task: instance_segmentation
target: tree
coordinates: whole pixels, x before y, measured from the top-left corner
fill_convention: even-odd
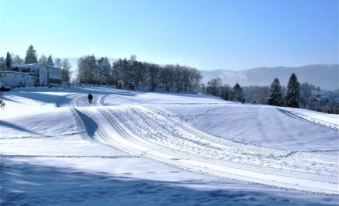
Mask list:
[[[222,86],[222,82],[221,78],[217,78],[213,79],[212,78],[209,82],[208,80],[207,87],[207,93],[212,95],[215,96],[219,96],[220,94],[220,87]]]
[[[156,91],[154,90],[158,87],[159,81],[159,77],[160,69],[159,65],[153,64],[147,64],[147,67],[149,79],[149,85],[151,89],[151,91]]]
[[[15,64],[19,65],[24,63],[24,60],[22,59],[21,58],[19,55],[16,55],[13,60],[13,64]]]
[[[220,88],[220,97],[226,100],[230,100],[231,99],[232,89],[230,86],[226,85],[222,86]]]
[[[244,98],[245,98],[247,102],[263,104],[267,104],[267,98],[269,95],[269,87],[267,86],[245,86],[247,87],[242,87]]]
[[[183,68],[184,72],[184,85],[185,85],[184,89],[187,91],[191,91],[198,86],[200,82],[202,77],[201,76],[200,72],[196,69],[188,67],[185,67]]]
[[[0,71],[2,71],[6,69],[5,66],[6,68],[5,63],[5,59],[2,55],[0,58]]]
[[[96,77],[96,82],[100,84],[107,84],[109,82],[110,76],[112,72],[111,71],[111,65],[109,59],[106,57],[101,57],[97,62]]]
[[[174,81],[177,92],[177,93],[183,90],[184,90],[184,82],[183,84],[184,79],[183,76],[184,76],[182,68],[181,69],[180,65],[175,65],[174,74]]]
[[[312,95],[312,91],[316,91],[316,87],[314,85],[307,83],[303,83],[299,85],[300,91],[300,107],[308,108],[311,102]]]
[[[132,72],[130,67],[129,60],[125,59],[120,59],[113,63],[112,73],[113,75],[113,80],[119,89],[123,87],[121,86],[125,86],[129,87],[131,86]]]
[[[135,66],[137,61],[136,59],[136,55],[131,55],[129,59],[125,59],[123,66],[124,70],[124,82],[127,87],[128,85],[128,89],[132,89],[134,90],[136,86],[136,81],[137,77],[136,68]]]
[[[39,59],[38,61],[40,64],[47,65],[47,57],[43,54],[42,54]]]
[[[54,66],[54,63],[53,59],[51,55],[50,54],[47,60],[47,65],[50,66]]]
[[[175,70],[173,65],[167,65],[160,71],[159,78],[160,82],[163,87],[164,87],[166,92],[170,92],[170,88],[173,87],[174,83],[174,72]]]
[[[161,87],[165,89],[165,91],[169,92],[171,88],[176,88],[177,92],[193,90],[199,85],[201,78],[200,72],[196,69],[185,66],[175,65],[170,65],[162,66],[155,64],[144,62],[137,61],[136,56],[132,55],[130,59],[119,59],[113,63],[112,69],[110,75],[109,82],[116,85],[119,89],[123,86],[130,89],[134,89],[141,84],[149,87],[152,92],[157,88]],[[102,64],[98,60],[98,65]]]
[[[8,52],[7,52],[5,61],[5,65],[8,71],[9,69],[10,71],[11,66],[12,68],[13,60],[10,53]]]
[[[299,90],[299,83],[295,74],[294,73],[290,76],[287,88],[286,99],[286,106],[291,107],[293,107],[298,108],[299,106],[300,91]]]
[[[63,66],[63,62],[60,58],[56,58],[55,61],[54,66],[58,68],[62,68]],[[68,59],[67,60],[68,62]]]
[[[30,45],[26,53],[25,62],[26,64],[37,63],[37,59],[36,50],[32,47],[34,46]]]
[[[116,88],[121,89],[122,85],[122,76],[121,63],[121,59],[118,60],[114,62],[113,61],[112,70],[112,74],[110,80],[110,82],[114,85],[116,85]]]
[[[130,59],[130,64],[129,64],[133,69],[134,70],[133,75],[134,73],[133,77],[134,77],[133,81],[136,88],[141,84],[144,84],[146,82],[147,72],[145,65],[142,62],[138,61],[135,55],[132,55]]]
[[[243,91],[241,87],[237,82],[233,88],[232,97],[232,99],[236,101],[241,101],[239,102],[243,101],[244,96],[243,95]]]
[[[267,103],[271,105],[281,106],[283,104],[283,100],[282,89],[280,84],[279,79],[275,78],[270,87],[270,91],[267,99]]]
[[[80,83],[96,84],[95,77],[96,63],[96,59],[94,55],[89,56],[81,57],[78,62],[78,79]]]
[[[70,72],[71,64],[69,63],[68,59],[63,59],[62,66],[61,74],[62,80],[63,81],[68,83],[70,80]]]

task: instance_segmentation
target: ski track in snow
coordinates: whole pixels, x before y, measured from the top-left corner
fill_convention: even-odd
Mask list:
[[[331,129],[339,130],[339,121],[337,118],[335,122],[331,122],[323,120],[318,118],[303,114],[304,113],[289,110],[280,108],[278,110],[290,116],[295,117],[309,121],[310,121],[314,123],[322,125],[326,127],[333,128]]]
[[[141,156],[156,160],[173,166],[215,176],[289,188],[308,191],[333,194],[339,194],[337,183],[337,157],[328,155],[270,149],[237,143],[218,138],[195,129],[175,118],[146,104],[115,105],[111,106],[105,104],[106,95],[95,95],[92,106],[87,103],[87,95],[75,95],[72,100],[74,114],[83,114],[77,117],[79,126],[85,130],[90,128],[86,128],[91,122],[99,125],[95,131],[91,131],[90,137],[102,143],[109,145],[133,155]],[[291,111],[287,111],[292,115],[301,116]],[[323,124],[332,128],[333,125]],[[302,117],[307,120],[313,120]]]

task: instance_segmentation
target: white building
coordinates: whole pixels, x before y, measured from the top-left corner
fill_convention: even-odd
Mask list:
[[[33,86],[35,82],[34,76],[32,74],[28,73],[11,71],[0,71],[0,81],[4,86],[6,88],[10,88],[22,86]]]
[[[35,64],[31,64],[13,65],[11,70],[24,73],[28,73],[34,76],[34,85],[39,86],[47,86],[49,85],[56,86],[61,84],[61,69],[56,67],[48,66],[38,63],[33,63]]]

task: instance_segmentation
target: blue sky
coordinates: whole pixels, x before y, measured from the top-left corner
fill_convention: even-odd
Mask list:
[[[231,69],[236,70],[264,66],[294,66],[317,63],[336,63],[338,59],[338,15],[338,2],[334,0],[57,0],[53,1],[31,0],[0,0],[0,55],[4,57],[7,51],[23,56],[29,45],[33,44],[39,54],[51,54],[55,57],[78,57],[89,54],[114,58],[128,57],[135,53],[138,59],[162,64],[171,63],[178,63],[206,70],[217,69]]]

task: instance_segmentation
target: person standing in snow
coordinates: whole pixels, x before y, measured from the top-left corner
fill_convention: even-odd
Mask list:
[[[92,104],[93,96],[90,92],[88,95],[88,98],[89,104]]]

